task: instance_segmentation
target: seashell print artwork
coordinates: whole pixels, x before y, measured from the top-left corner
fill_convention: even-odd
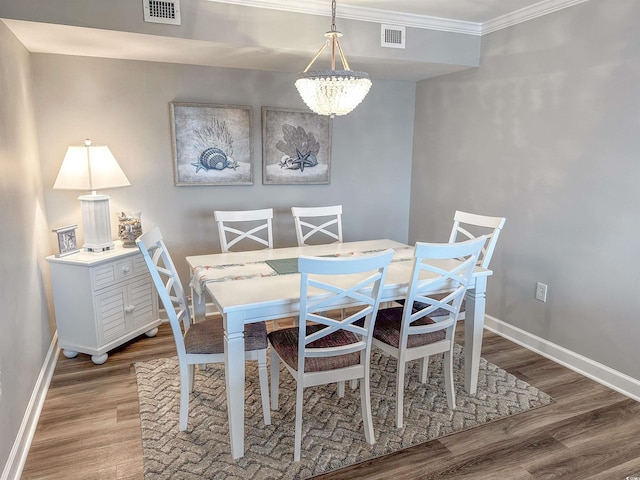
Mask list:
[[[172,123],[172,131],[174,146],[175,185],[253,185],[253,178],[251,130],[251,107],[182,103],[171,103]]]
[[[286,109],[274,107],[263,107],[263,184],[328,184],[330,177],[331,143],[331,119],[326,116],[321,116],[307,111]]]

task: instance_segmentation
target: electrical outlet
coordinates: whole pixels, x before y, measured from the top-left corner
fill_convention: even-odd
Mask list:
[[[538,282],[536,287],[536,291],[535,298],[543,302],[546,302],[547,296],[547,285],[542,283]]]

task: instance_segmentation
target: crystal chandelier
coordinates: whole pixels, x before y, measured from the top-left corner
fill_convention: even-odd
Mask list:
[[[317,114],[334,116],[348,114],[358,105],[359,105],[367,94],[372,84],[369,76],[366,72],[351,71],[338,40],[343,34],[336,30],[335,19],[336,1],[332,0],[332,19],[331,30],[323,34],[327,39],[323,45],[302,73],[298,75],[295,85],[302,98],[309,108]],[[308,71],[327,45],[331,45],[331,70],[317,71]],[[343,70],[335,70],[335,57],[337,50],[343,66]]]

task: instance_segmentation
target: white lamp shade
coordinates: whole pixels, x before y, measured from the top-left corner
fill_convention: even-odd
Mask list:
[[[52,189],[84,190],[91,191],[103,189],[130,186],[130,183],[107,146],[97,146],[91,145],[89,140],[89,145],[81,146],[72,146],[68,148],[58,175]]]

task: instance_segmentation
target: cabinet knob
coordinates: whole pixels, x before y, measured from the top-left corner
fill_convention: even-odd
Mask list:
[[[127,265],[122,268],[123,273],[127,274],[128,273],[130,272],[130,267],[131,266]]]
[[[130,305],[130,306],[125,307],[125,313],[131,313],[135,310],[135,306],[134,305]]]

